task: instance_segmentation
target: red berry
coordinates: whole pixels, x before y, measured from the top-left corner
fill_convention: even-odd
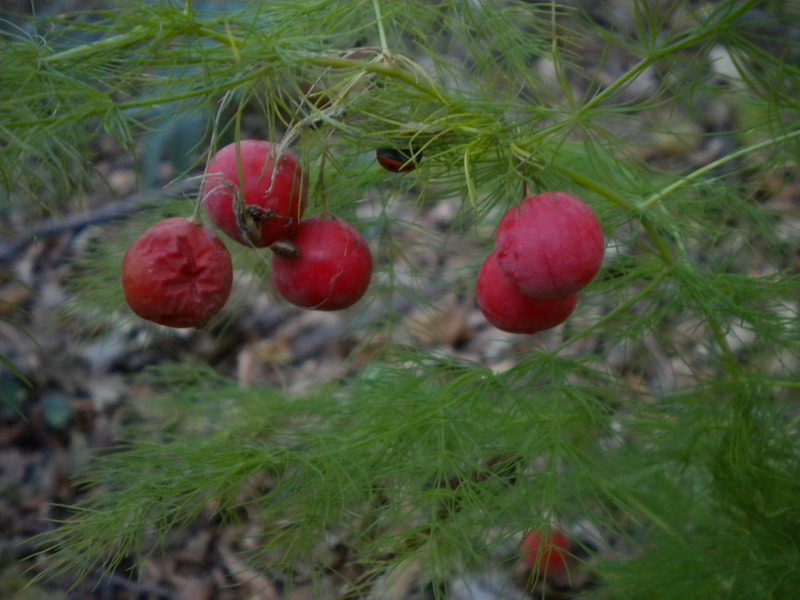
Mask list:
[[[254,140],[240,140],[238,157],[235,143],[226,146],[217,153],[209,164],[203,186],[204,205],[209,216],[220,229],[235,241],[248,246],[265,247],[280,239],[291,236],[304,212],[307,200],[307,183],[296,156],[287,150],[278,151],[277,147],[269,142]],[[246,206],[237,220],[237,195]],[[242,179],[240,183],[238,164],[239,156],[241,160]]]
[[[294,258],[274,255],[272,265],[275,284],[279,292],[286,300],[300,307],[319,310],[338,310],[351,306],[363,296],[369,285],[372,273],[372,256],[365,240],[348,222],[335,218],[330,219],[312,218],[301,222],[295,234],[291,239],[299,251],[299,256]]]
[[[122,266],[122,283],[126,300],[133,312],[142,318],[166,326],[179,328],[200,326],[206,323],[223,307],[232,290],[233,270],[230,255],[224,244],[211,229],[183,218],[171,218],[158,223],[146,231],[126,252]]]
[[[527,536],[523,543],[523,563],[526,569],[533,570],[545,577],[562,575],[566,572],[572,546],[570,540],[561,531],[553,531],[545,535],[540,532],[534,532]]]
[[[477,298],[479,307],[488,321],[496,327],[507,332],[531,334],[555,327],[565,321],[573,311],[577,303],[577,294],[564,298],[540,299],[525,296],[511,284],[500,267],[496,253],[491,253],[478,274],[477,287]]]
[[[420,158],[420,153],[412,153],[404,150],[393,148],[384,148],[376,150],[376,156],[377,160],[382,167],[392,172],[406,172],[414,170],[417,166],[417,162]]]
[[[496,249],[500,265],[512,284],[524,294],[536,298],[561,298],[570,296],[586,286],[596,275],[601,265],[605,243],[600,223],[590,208],[579,199],[564,193],[544,193],[528,198],[508,211],[501,221],[498,229]]]

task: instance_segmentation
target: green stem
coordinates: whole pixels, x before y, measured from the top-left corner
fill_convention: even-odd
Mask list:
[[[150,27],[141,26],[137,26],[127,33],[112,36],[94,42],[73,47],[63,51],[39,58],[39,64],[49,64],[74,59],[81,59],[95,54],[107,52],[113,49],[119,49],[148,40],[152,40],[153,32]]]
[[[600,183],[595,179],[557,163],[552,163],[549,168],[584,188],[592,191],[605,198],[615,205],[621,208],[632,215],[638,216],[642,215],[640,209],[634,204],[628,201],[620,195]]]
[[[332,55],[298,53],[296,56],[308,64],[343,69],[358,69],[366,72],[378,74],[401,81],[444,104],[450,104],[448,98],[433,81],[422,78],[407,70],[382,62],[365,61]],[[146,41],[153,42],[153,29],[139,25],[129,32],[117,35],[95,42],[74,47],[39,59],[40,63],[45,64],[74,59],[82,59]],[[194,21],[188,21],[182,17],[180,23],[175,23],[167,30],[162,32],[162,36],[194,35],[212,40],[231,48],[237,58],[241,41],[228,30],[220,32]],[[387,43],[378,0],[374,0],[381,41],[385,52]]]
[[[168,22],[158,30],[158,35],[154,36],[153,26],[135,26],[128,32],[108,37],[91,43],[83,44],[47,56],[39,57],[39,64],[48,64],[70,60],[81,59],[119,49],[144,42],[152,42],[155,37],[163,38],[184,35],[192,35],[209,39],[216,41],[235,50],[240,42],[230,32],[220,33],[209,27],[198,23],[193,20],[193,8],[188,14],[184,11],[176,21]]]
[[[741,148],[736,151],[706,165],[692,172],[678,180],[672,184],[653,194],[639,204],[639,210],[644,211],[673,192],[683,187],[692,181],[729,162],[771,146],[776,145],[794,138],[800,136],[800,130],[796,130],[786,134],[755,144]]]
[[[238,49],[241,44],[241,41],[233,35],[229,28],[226,28],[225,34],[206,26],[202,25],[195,28],[196,34],[229,47],[233,51],[235,56],[239,55]]]
[[[594,179],[566,167],[554,163],[550,165],[551,169],[564,176],[575,183],[604,197],[627,212],[634,218],[638,218],[648,236],[656,247],[665,263],[673,269],[677,266],[677,262],[668,245],[651,220],[638,207],[607,187],[599,183]]]
[[[451,103],[438,86],[429,81],[421,80],[408,71],[382,62],[371,62],[331,55],[304,54],[300,55],[308,64],[341,69],[358,69],[366,72],[378,74],[401,81],[444,104]]]
[[[373,6],[376,18],[381,48],[386,53],[389,49],[384,27],[382,15],[379,0],[373,0]]]
[[[262,76],[263,70],[259,69],[239,79],[228,81],[221,85],[210,86],[170,96],[155,97],[147,97],[135,100],[113,103],[113,107],[117,110],[122,111],[178,102],[208,95],[216,92],[220,93],[240,85],[257,79]],[[79,112],[47,118],[40,118],[29,121],[20,121],[4,124],[9,129],[27,127],[49,125],[70,120],[91,118],[107,112],[112,105],[111,101],[98,106],[89,107]]]
[[[751,9],[750,3],[746,2],[728,15],[722,21],[704,25],[692,30],[684,38],[658,49],[654,50],[618,79],[596,95],[580,109],[580,116],[587,111],[597,107],[617,92],[631,83],[656,62],[661,59],[687,49],[707,40],[718,34],[720,27],[738,18]]]
[[[735,355],[727,340],[722,326],[718,319],[713,314],[709,313],[705,315],[713,337],[718,347],[720,348],[727,372],[733,376],[733,379],[738,380],[741,370]]]
[[[643,228],[652,242],[656,247],[662,258],[669,267],[673,269],[677,268],[677,262],[668,245],[651,220],[645,215],[640,215],[640,221]]]

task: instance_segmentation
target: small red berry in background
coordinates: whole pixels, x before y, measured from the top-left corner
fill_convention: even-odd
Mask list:
[[[539,532],[532,533],[525,538],[522,545],[523,557],[523,565],[525,569],[535,575],[545,578],[556,578],[560,579],[566,576],[571,557],[572,544],[568,537],[561,531],[554,530],[546,534]]]
[[[477,285],[477,300],[480,309],[488,321],[497,328],[510,333],[532,334],[552,328],[564,322],[573,311],[579,298],[575,295],[564,298],[532,298],[525,295],[512,285],[500,267],[496,253],[491,253],[478,274]]]
[[[237,156],[237,146],[234,142],[220,149],[208,165],[202,191],[203,203],[211,220],[230,238],[244,245],[259,247],[266,247],[276,241],[290,236],[295,230],[305,210],[307,202],[307,182],[296,156],[287,150],[279,151],[276,145],[266,141],[252,140],[240,140]],[[237,216],[237,210],[241,208],[236,200],[238,195],[245,207]],[[241,162],[241,182],[239,174],[239,158]]]
[[[529,197],[509,210],[502,219],[497,231],[496,248],[499,264],[513,286],[527,296],[538,298],[562,298],[571,296],[586,286],[595,277],[602,263],[605,243],[600,223],[591,209],[579,199],[566,193],[550,192]]]
[[[286,300],[300,307],[326,311],[344,309],[356,303],[365,293],[371,280],[373,264],[367,241],[346,221],[336,218],[311,218],[301,222],[295,234],[290,240],[296,247],[299,253],[297,257],[274,256],[272,264],[274,281],[278,291]]]
[[[126,300],[133,312],[142,318],[159,324],[175,328],[196,327],[206,324],[224,306],[232,290],[233,272],[230,254],[222,241],[209,228],[182,218],[171,218],[157,223],[138,238],[125,254],[122,266],[122,284]]]
[[[416,169],[420,155],[419,153],[414,154],[404,150],[393,148],[381,148],[376,151],[376,158],[379,164],[385,169],[392,172],[408,172]]]

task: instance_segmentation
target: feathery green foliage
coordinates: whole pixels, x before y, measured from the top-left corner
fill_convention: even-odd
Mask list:
[[[312,213],[328,208],[347,217],[356,213],[385,181],[372,162],[376,147],[406,146],[425,155],[414,177],[397,179],[363,228],[375,245],[387,283],[374,290],[376,318],[366,327],[397,327],[396,297],[425,302],[430,277],[467,292],[501,213],[529,191],[561,190],[578,194],[597,212],[609,240],[610,259],[559,338],[521,340],[512,367],[501,372],[449,357],[393,345],[361,373],[295,397],[262,388],[244,389],[200,364],[161,366],[144,375],[160,396],[141,409],[158,416],[159,428],[133,426],[126,443],[87,472],[88,500],[41,542],[48,575],[83,576],[132,564],[169,544],[170,535],[200,519],[256,523],[256,538],[243,553],[251,565],[270,573],[322,572],[327,566],[318,546],[328,531],[346,540],[360,576],[342,598],[356,598],[383,574],[418,559],[428,580],[440,582],[499,560],[511,565],[522,532],[586,520],[626,550],[618,561],[587,542],[598,598],[787,598],[796,593],[800,527],[797,410],[799,379],[797,232],[780,230],[777,215],[759,201],[758,189],[769,174],[796,171],[800,43],[782,23],[800,24],[798,8],[783,2],[633,2],[623,17],[591,15],[586,2],[285,0],[213,8],[213,3],[135,2],[113,10],[30,20],[1,32],[4,69],[0,73],[0,172],[9,202],[30,204],[30,219],[57,210],[89,181],[93,140],[109,134],[133,152],[175,115],[200,115],[205,137],[221,143],[241,135],[244,115],[258,114],[260,135],[294,142],[311,177]],[[407,249],[393,237],[415,226],[390,213],[392,198],[406,196],[423,206],[445,197],[462,199],[454,236],[472,239],[475,270],[453,273],[413,272],[417,285],[399,280],[392,267]],[[74,310],[113,326],[124,301],[114,283],[121,254],[143,223],[132,219],[114,244],[86,254]],[[650,161],[644,150],[663,137],[680,147],[721,138],[727,150],[701,164]],[[675,120],[725,98],[734,115],[728,132],[676,131]],[[251,273],[265,269],[261,260],[240,250],[236,266]],[[188,201],[142,213],[148,222],[174,210],[191,212]],[[197,171],[215,147],[197,146],[191,155]],[[661,374],[644,373],[654,355],[663,366]],[[734,71],[718,69],[713,57],[726,56]],[[606,64],[629,65],[609,80]],[[324,94],[331,106],[315,105],[312,92]]]

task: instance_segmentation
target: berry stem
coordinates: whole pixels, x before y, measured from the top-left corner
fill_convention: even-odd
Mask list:
[[[204,182],[207,176],[209,165],[213,157],[213,151],[216,145],[218,134],[219,124],[223,111],[228,104],[232,95],[231,91],[227,91],[220,101],[219,107],[215,119],[215,125],[212,129],[210,142],[209,142],[206,160],[201,181]],[[201,183],[200,190],[195,201],[193,212],[190,218],[190,222],[200,222],[200,210],[204,200],[203,192],[204,187]]]
[[[323,152],[321,156],[318,182],[317,184],[322,206],[322,213],[325,218],[330,218],[330,212],[324,178],[326,158],[327,154]]]
[[[317,108],[309,114],[295,123],[287,130],[279,144],[279,149],[281,150],[291,145],[303,129],[317,122],[321,119],[325,121],[333,120],[344,112],[342,106],[354,87],[362,81],[368,74],[365,69],[357,73],[330,102],[330,105],[324,108]],[[301,100],[300,104],[311,104],[310,95],[316,93],[314,85],[306,92]]]

